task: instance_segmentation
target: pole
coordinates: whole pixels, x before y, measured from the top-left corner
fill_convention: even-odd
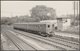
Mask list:
[[[74,2],[74,18],[75,16],[75,0]]]

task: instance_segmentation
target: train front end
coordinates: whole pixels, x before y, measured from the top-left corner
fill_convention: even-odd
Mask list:
[[[51,23],[47,23],[49,24],[46,24],[46,33],[50,35],[48,36],[53,36],[54,32],[53,33],[53,28]]]

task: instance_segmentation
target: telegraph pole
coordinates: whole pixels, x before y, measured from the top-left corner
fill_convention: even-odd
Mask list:
[[[75,16],[75,0],[74,2],[74,18]]]
[[[79,2],[77,0],[77,17],[79,13]]]
[[[74,1],[74,5],[73,3],[74,9],[74,23],[77,15],[78,18],[79,16],[79,1]]]
[[[78,16],[79,12],[79,1],[74,1],[74,17]]]

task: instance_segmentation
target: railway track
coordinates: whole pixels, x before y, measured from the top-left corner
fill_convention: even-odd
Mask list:
[[[9,33],[5,32],[6,34],[5,35],[9,40],[13,42],[13,44],[20,50],[18,51],[29,50],[37,50],[37,49],[28,44],[14,35]]]
[[[16,50],[20,50],[20,49],[17,45],[17,44],[12,41],[8,36],[3,34],[4,37],[6,38],[8,47],[12,47],[8,44],[12,44],[15,49]],[[4,47],[2,50],[6,50]],[[7,49],[10,50],[15,50],[13,49]],[[2,39],[2,41],[3,41],[3,40]],[[3,44],[2,45],[3,47]]]
[[[37,37],[37,38],[46,40],[53,43],[50,44],[54,43],[55,45],[55,43],[59,45],[56,46],[61,47],[64,49],[68,50],[72,49],[73,51],[73,49],[77,50],[79,45],[77,45],[73,43],[65,41],[55,38],[45,38],[38,36],[30,35],[36,37]],[[18,31],[14,31],[16,32],[25,36],[27,36],[26,33],[22,33],[19,31],[17,32]],[[28,36],[31,38],[33,37]],[[34,39],[35,39],[35,38],[34,37]],[[75,45],[75,46],[74,47],[74,45]]]
[[[63,50],[63,48],[54,45],[54,48],[53,49],[56,48],[57,50]],[[10,34],[9,34],[7,32],[8,36],[10,36],[13,39],[12,36],[10,36]],[[37,50],[41,50],[41,49],[37,49]],[[18,34],[18,33],[15,33],[15,34]],[[46,44],[49,44],[45,42]],[[22,50],[22,48],[19,49]],[[50,45],[53,46],[53,45]],[[21,46],[19,45],[21,47]],[[10,32],[9,32],[10,33]],[[14,33],[13,33],[14,34]],[[14,37],[15,38],[15,37]],[[30,37],[29,37],[30,38]],[[10,38],[9,38],[10,39]],[[18,39],[18,38],[17,38]],[[14,40],[13,40],[14,41]],[[17,40],[18,41],[18,40]],[[26,41],[25,41],[26,42]],[[43,43],[44,43],[44,42]],[[23,46],[22,46],[23,47]]]
[[[55,35],[55,37],[66,40],[72,42],[76,44],[79,44],[80,42],[79,41],[80,39],[78,38],[69,37],[60,35]],[[65,33],[64,32],[64,34],[65,34]],[[78,36],[79,36],[79,35],[78,34]]]
[[[79,45],[79,42],[77,41],[75,41],[67,39],[65,38],[69,38],[68,37],[57,35],[53,35],[55,36],[50,38],[54,38],[54,37],[58,39],[60,39],[67,42],[72,43],[78,45]]]
[[[67,40],[58,38],[57,37],[53,37],[51,38],[47,38],[47,40],[57,43],[61,44],[68,47],[76,49],[79,49],[79,44],[74,43]]]
[[[41,40],[39,39],[28,36],[25,35],[17,32],[13,32],[13,34],[19,35],[31,38],[43,43],[47,44],[54,47],[55,48],[59,49],[60,50],[66,50],[63,48],[50,43],[45,42],[47,41],[42,41],[42,38]],[[12,32],[11,30],[10,32]]]

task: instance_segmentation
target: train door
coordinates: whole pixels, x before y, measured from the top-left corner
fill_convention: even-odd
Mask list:
[[[46,31],[48,34],[52,33],[52,24],[46,24]]]

